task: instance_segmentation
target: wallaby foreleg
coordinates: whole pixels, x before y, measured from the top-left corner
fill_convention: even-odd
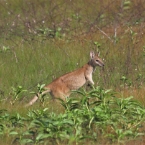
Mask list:
[[[87,75],[86,77],[90,85],[94,85],[95,84],[92,78],[92,75]]]

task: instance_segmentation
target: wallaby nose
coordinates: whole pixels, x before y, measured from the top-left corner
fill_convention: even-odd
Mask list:
[[[101,67],[104,67],[104,63],[103,64],[102,62]]]

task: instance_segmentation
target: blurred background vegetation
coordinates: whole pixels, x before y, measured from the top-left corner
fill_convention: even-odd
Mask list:
[[[28,0],[1,0],[0,3],[0,78],[0,94],[1,100],[11,98],[12,87],[22,86],[29,91],[36,91],[38,83],[43,84],[48,84],[49,82],[65,73],[69,72],[82,66],[89,60],[89,51],[93,50],[100,53],[100,57],[104,59],[105,67],[103,68],[98,68],[93,77],[95,81],[95,84],[107,89],[113,88],[123,94],[124,96],[128,95],[135,95],[137,99],[144,103],[144,94],[145,90],[144,86],[145,78],[145,33],[145,1],[143,0],[81,0],[77,1],[67,0],[37,0],[32,1]],[[30,100],[30,95],[24,99]]]

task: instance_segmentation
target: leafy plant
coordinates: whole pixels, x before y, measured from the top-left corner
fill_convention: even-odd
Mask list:
[[[41,104],[44,105],[45,99],[44,100],[45,93],[43,96],[42,93],[45,89],[44,88],[45,84],[40,84],[42,85],[38,84],[37,87],[38,93],[32,92],[30,93],[37,95],[39,99]]]
[[[11,49],[7,46],[3,46],[0,50],[0,53],[9,52],[10,50]]]
[[[18,86],[17,88],[12,87],[12,91],[11,94],[13,99],[14,100],[10,101],[11,105],[14,105],[18,99],[20,99],[22,96],[19,95],[23,92],[26,92],[28,90],[24,90],[22,86]]]
[[[61,101],[63,108],[64,106],[65,112],[61,113],[50,112],[48,108],[28,110],[27,116],[23,116],[18,113],[12,115],[7,112],[9,111],[1,110],[0,125],[0,134],[3,135],[13,136],[13,143],[30,144],[36,144],[47,143],[51,141],[56,144],[69,143],[69,144],[74,143],[84,142],[88,139],[96,142],[101,136],[114,142],[121,142],[128,138],[132,139],[145,134],[140,130],[140,126],[142,126],[145,120],[145,108],[138,102],[134,100],[132,96],[127,98],[119,98],[115,96],[117,93],[111,90],[106,90],[100,87],[93,87],[93,89],[88,92],[84,90],[74,91],[80,95],[79,99],[68,98],[66,102]],[[41,93],[43,89],[43,85],[38,85],[39,91]]]

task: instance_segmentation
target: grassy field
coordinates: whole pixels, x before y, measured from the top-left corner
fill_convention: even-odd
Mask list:
[[[0,91],[0,111],[1,115],[0,120],[0,144],[86,144],[144,144],[145,126],[144,127],[145,119],[145,95],[144,97],[145,89],[145,29],[145,2],[142,0],[97,0],[64,1],[66,0],[54,1],[40,0],[32,2],[28,0],[13,0],[9,1],[3,0],[0,3]],[[33,96],[39,89],[37,85],[47,84],[56,78],[66,73],[74,70],[82,66],[89,61],[89,53],[91,50],[98,51],[105,64],[105,68],[98,68],[93,75],[95,85],[91,90],[90,87],[87,92],[84,91],[86,87],[81,88],[79,92],[72,94],[72,98],[67,103],[61,102],[64,105],[56,104],[47,98],[45,102],[40,103],[39,101],[31,107],[27,109],[23,107]]]

